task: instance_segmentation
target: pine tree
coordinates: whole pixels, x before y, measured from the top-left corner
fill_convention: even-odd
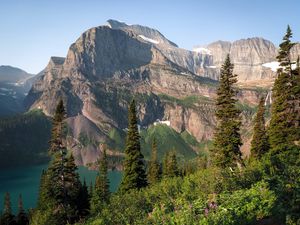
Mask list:
[[[265,100],[263,97],[260,100],[257,113],[254,122],[255,123],[253,133],[253,137],[251,143],[251,156],[258,158],[259,158],[267,152],[268,152],[269,148],[269,144],[268,137],[266,132],[265,123],[265,108],[264,104]]]
[[[152,143],[152,149],[150,162],[149,162],[147,178],[149,184],[153,184],[157,183],[160,179],[160,165],[157,159],[157,148],[156,139],[154,139]]]
[[[37,213],[50,212],[49,217],[47,222],[53,224],[60,224],[73,223],[78,218],[77,214],[80,202],[78,202],[81,186],[78,173],[76,172],[77,168],[72,154],[68,157],[66,148],[63,140],[64,138],[64,126],[65,110],[61,99],[57,107],[55,115],[53,119],[53,123],[52,134],[50,144],[49,153],[52,159],[48,168],[47,171],[42,174],[40,188],[40,193],[38,202]]]
[[[163,176],[166,177],[174,177],[179,175],[179,167],[178,169],[177,159],[175,151],[170,151],[166,153],[163,162]]]
[[[147,184],[145,169],[144,162],[144,158],[141,152],[140,142],[140,138],[138,130],[137,121],[136,108],[134,99],[130,103],[128,119],[129,124],[126,142],[125,154],[124,167],[124,172],[122,180],[119,189],[120,192],[125,192],[134,189],[139,189],[145,187]]]
[[[64,125],[64,120],[66,116],[66,112],[64,107],[63,100],[61,99],[58,104],[56,108],[55,114],[53,118],[51,136],[49,153],[50,155],[56,152],[58,152],[64,150],[63,147],[63,134],[65,126]]]
[[[233,89],[233,85],[237,82],[237,75],[233,75],[233,68],[234,66],[231,62],[228,54],[224,63],[221,68],[220,81],[219,86],[217,92],[216,107],[216,111],[217,125],[214,140],[214,146],[213,153],[214,163],[219,166],[223,168],[229,167],[233,167],[237,165],[237,163],[241,163],[241,155],[240,148],[241,144],[240,130],[241,122],[239,116],[240,112],[236,106],[236,97],[237,91]]]
[[[18,210],[17,221],[17,225],[25,225],[29,224],[28,216],[27,215],[23,207],[23,203],[21,194],[19,195],[18,206]]]
[[[287,31],[280,46],[278,58],[277,57],[280,67],[277,71],[277,78],[275,81],[273,89],[273,102],[271,110],[271,119],[268,131],[270,143],[270,151],[268,155],[270,163],[268,174],[269,174],[270,186],[277,195],[277,205],[280,210],[278,216],[284,223],[287,217],[296,223],[300,221],[300,217],[299,213],[300,207],[300,182],[298,178],[300,177],[300,164],[299,125],[299,105],[300,99],[299,86],[300,84],[298,74],[299,69],[292,70],[292,65],[293,63],[290,58],[290,50],[295,45],[291,41],[292,33],[290,27],[288,26]]]
[[[48,180],[46,172],[44,169],[41,174],[40,183],[38,199],[37,204],[37,208],[40,209],[45,209],[47,208],[47,204],[51,203],[46,201],[50,198],[48,194],[48,188],[46,188],[50,185],[48,184],[49,178]]]
[[[277,78],[274,84],[272,98],[273,96],[273,102],[271,110],[271,118],[269,130],[268,130],[272,154],[275,155],[288,148],[293,141],[295,127],[297,123],[295,115],[297,111],[295,108],[299,99],[296,99],[297,94],[296,94],[299,89],[299,84],[297,81],[298,76],[294,76],[297,72],[292,70],[292,64],[290,57],[290,52],[291,48],[296,44],[291,42],[292,34],[290,27],[288,26],[285,36],[283,37],[283,41],[280,45],[279,52],[277,59],[280,64],[280,67],[277,71]]]
[[[92,213],[95,213],[100,212],[104,204],[108,203],[110,195],[109,187],[108,170],[108,165],[106,153],[106,149],[104,147],[102,158],[100,159],[99,166],[99,172],[96,178],[95,185],[91,201],[91,209]]]
[[[4,202],[4,208],[3,213],[1,217],[1,225],[14,225],[16,224],[15,217],[12,213],[10,197],[10,195],[9,193],[5,193]]]
[[[84,180],[83,185],[81,185],[79,194],[77,202],[79,215],[81,217],[85,217],[89,214],[90,206],[90,196],[88,191],[88,187],[87,187],[85,179]]]

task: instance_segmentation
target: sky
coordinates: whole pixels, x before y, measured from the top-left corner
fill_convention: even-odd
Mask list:
[[[166,37],[181,47],[190,50],[196,45],[204,45],[219,40],[233,41],[244,38],[255,37],[262,37],[269,40],[278,45],[281,41],[288,23],[294,32],[294,41],[300,41],[300,0],[294,0],[163,0],[42,0],[0,0],[0,65],[9,65],[21,68],[30,73],[37,73],[44,69],[51,56],[66,56],[69,46],[86,30],[92,27],[104,25],[108,19],[115,19],[131,24],[139,24],[158,29]]]

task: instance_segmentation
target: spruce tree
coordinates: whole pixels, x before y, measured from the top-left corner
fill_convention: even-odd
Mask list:
[[[4,208],[3,213],[1,217],[1,225],[15,225],[16,223],[15,217],[12,213],[10,197],[10,195],[7,191],[7,193],[5,193],[4,202]]]
[[[79,195],[77,200],[78,210],[79,215],[81,218],[85,217],[89,214],[90,206],[90,196],[88,191],[88,187],[87,187],[85,179],[82,185],[80,186],[80,190]]]
[[[77,171],[76,173],[77,168],[72,154],[68,157],[67,154],[67,150],[63,140],[64,138],[64,120],[66,112],[65,111],[62,100],[60,100],[53,119],[53,123],[52,134],[50,144],[49,153],[52,159],[46,172],[43,173],[40,188],[40,194],[38,202],[37,213],[50,212],[52,213],[47,220],[48,223],[57,224],[73,223],[78,217],[77,213],[78,211],[78,201],[81,185]]]
[[[61,98],[60,100],[56,108],[56,109],[52,122],[52,127],[51,136],[49,153],[50,155],[56,152],[60,152],[60,151],[64,150],[63,145],[63,137],[65,124],[64,126],[64,120],[66,116],[66,112],[64,106],[63,100]]]
[[[269,144],[268,137],[266,132],[265,123],[265,107],[264,105],[265,99],[262,97],[259,102],[258,109],[254,122],[253,137],[251,143],[251,155],[252,157],[261,158],[261,156],[268,152],[269,148]]]
[[[25,225],[29,224],[28,216],[25,211],[23,207],[23,203],[21,194],[19,195],[18,204],[18,210],[17,221],[17,225]]]
[[[149,184],[153,184],[157,183],[160,179],[160,165],[157,159],[157,148],[156,139],[154,139],[152,143],[151,154],[151,158],[148,165],[148,169],[147,180]]]
[[[294,104],[300,100],[295,98],[296,93],[299,88],[299,83],[293,78],[295,73],[292,69],[292,62],[290,57],[290,53],[291,49],[295,44],[290,40],[292,37],[292,32],[289,26],[288,27],[285,36],[283,37],[283,41],[279,46],[279,53],[277,57],[280,67],[277,71],[277,78],[274,84],[272,98],[273,98],[273,102],[271,110],[271,118],[269,130],[268,130],[272,155],[275,155],[281,152],[286,150],[292,143],[295,130],[296,123],[294,115],[297,105],[298,104]]]
[[[106,153],[106,149],[104,147],[102,156],[99,162],[99,170],[98,174],[96,178],[95,185],[91,201],[91,209],[92,213],[99,213],[104,204],[108,203],[110,195],[109,187],[108,170],[108,165]]]
[[[129,108],[128,123],[129,123],[127,136],[126,141],[125,153],[124,168],[124,172],[122,180],[119,189],[120,192],[125,192],[134,189],[139,189],[147,186],[146,174],[145,171],[144,158],[141,152],[140,141],[140,136],[138,130],[136,110],[135,100],[132,100]]]
[[[215,164],[223,168],[236,166],[239,163],[241,163],[241,156],[240,147],[242,143],[240,135],[240,130],[241,122],[239,116],[240,112],[237,108],[236,104],[237,100],[236,97],[237,91],[232,87],[237,81],[237,75],[233,75],[233,70],[234,66],[231,62],[228,54],[224,63],[221,68],[220,78],[219,85],[217,92],[216,107],[216,111],[217,125],[214,137],[214,141],[213,158]]]
[[[168,151],[165,155],[163,162],[163,176],[166,177],[175,177],[179,175],[179,167],[178,169],[177,159],[175,151]]]
[[[279,54],[277,58],[280,65],[280,67],[277,71],[277,77],[274,84],[273,91],[273,102],[271,110],[271,119],[268,131],[270,143],[270,151],[268,155],[270,163],[268,174],[269,174],[270,186],[275,192],[277,195],[278,216],[282,223],[286,222],[286,218],[289,218],[291,225],[293,220],[295,224],[300,221],[300,217],[299,213],[300,207],[300,183],[299,179],[300,175],[300,162],[299,127],[299,104],[300,100],[299,93],[299,79],[297,70],[292,70],[292,63],[290,56],[290,50],[295,45],[291,41],[292,33],[290,27],[288,27],[282,43],[280,45]]]

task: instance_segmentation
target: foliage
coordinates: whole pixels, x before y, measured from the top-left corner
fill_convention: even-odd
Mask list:
[[[176,153],[174,151],[171,151],[167,152],[164,158],[163,163],[163,176],[166,177],[174,177],[179,175],[179,169],[178,167]]]
[[[228,54],[221,69],[220,82],[217,92],[216,109],[216,117],[218,121],[215,133],[214,140],[214,148],[213,150],[214,156],[213,156],[215,164],[224,168],[229,167],[234,167],[241,162],[241,155],[240,148],[241,144],[240,130],[241,122],[239,118],[240,111],[236,108],[236,90],[233,89],[233,85],[237,82],[236,75],[233,74],[233,65],[230,60],[229,56]]]
[[[108,203],[110,195],[109,187],[108,172],[108,165],[106,155],[106,150],[104,147],[102,158],[100,159],[99,166],[99,170],[98,174],[96,178],[95,185],[92,196],[91,201],[91,211],[92,213],[96,213],[100,212],[104,205]]]
[[[119,192],[125,192],[134,189],[139,189],[147,185],[146,175],[144,162],[142,152],[141,154],[140,139],[137,124],[136,105],[133,99],[130,105],[129,110],[128,119],[129,123],[125,149],[124,172],[122,180],[120,185]]]
[[[77,168],[72,154],[68,157],[63,139],[65,134],[64,124],[65,112],[64,106],[62,100],[60,100],[57,106],[53,121],[49,151],[49,154],[52,158],[47,171],[43,172],[41,179],[40,191],[39,195],[38,206],[34,213],[31,223],[50,224],[57,225],[64,224],[68,222],[71,223],[78,219],[78,210],[79,208],[77,204],[81,204],[78,201],[80,195],[81,185],[77,171],[76,173]],[[36,215],[40,215],[43,214],[42,218]]]
[[[251,143],[251,156],[261,158],[261,156],[267,152],[268,152],[269,148],[269,142],[265,126],[265,118],[264,116],[265,112],[264,101],[265,103],[264,98],[261,98],[259,104],[257,114],[254,121],[255,122],[254,129],[253,133],[254,131],[253,137]]]
[[[12,213],[10,197],[10,194],[8,193],[6,193],[4,199],[4,207],[3,214],[1,216],[0,221],[0,225],[16,225],[16,222],[15,217]]]
[[[29,224],[29,221],[28,216],[25,211],[23,207],[23,204],[22,197],[23,196],[19,195],[18,208],[18,212],[16,220],[17,224],[18,225],[25,225]]]
[[[154,138],[152,145],[151,159],[150,160],[148,164],[147,180],[150,185],[153,184],[157,183],[160,179],[161,175],[161,170],[160,165],[157,158],[157,146],[156,141]]]
[[[29,165],[42,163],[46,162],[50,159],[47,154],[47,150],[49,146],[48,143],[50,136],[51,124],[49,119],[45,115],[38,111],[35,111],[21,115],[0,119],[0,140],[4,140],[0,142],[1,155],[0,160],[0,168],[5,168],[9,167]]]

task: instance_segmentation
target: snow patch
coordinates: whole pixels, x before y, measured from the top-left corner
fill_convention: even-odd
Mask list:
[[[163,121],[157,120],[158,121],[154,122],[154,126],[161,124],[163,124],[168,126],[172,125],[169,123],[171,122],[167,120]]]
[[[139,35],[139,37],[148,42],[155,44],[159,44],[159,41],[146,37],[143,35]]]
[[[199,48],[194,48],[193,51],[199,53],[211,55],[211,51],[208,49],[201,47],[197,47]]]
[[[261,65],[264,67],[270,68],[272,71],[276,72],[277,70],[277,69],[281,68],[280,65],[280,63],[276,61],[272,61],[274,62],[271,62],[263,64]],[[292,69],[296,69],[296,64],[294,64],[296,63],[292,64]]]
[[[216,68],[216,66],[208,66],[208,68]]]
[[[270,68],[272,71],[276,72],[279,67],[280,69],[279,62],[275,61],[274,61],[272,62],[271,62],[263,64],[261,65],[264,67]]]

